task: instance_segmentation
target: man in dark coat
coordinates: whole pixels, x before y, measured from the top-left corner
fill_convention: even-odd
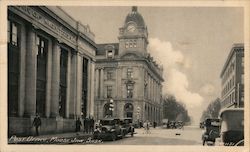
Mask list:
[[[82,125],[81,120],[80,122],[80,118],[79,117],[76,121],[76,132],[78,135],[78,131],[79,132]]]
[[[94,129],[94,120],[92,116],[89,121],[90,122],[89,126],[90,124],[90,132],[93,133]]]
[[[84,132],[87,133],[89,132],[89,119],[86,117],[84,120]]]
[[[39,136],[39,130],[38,130],[41,125],[41,120],[39,115],[37,113],[36,116],[33,121],[32,126],[34,126],[36,130],[36,136]]]

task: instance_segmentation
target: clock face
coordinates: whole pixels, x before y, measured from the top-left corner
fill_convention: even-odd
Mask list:
[[[134,32],[136,28],[134,25],[128,25],[127,30],[129,32]]]

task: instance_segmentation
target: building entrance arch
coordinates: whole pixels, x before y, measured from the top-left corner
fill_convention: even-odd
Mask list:
[[[133,108],[134,110],[133,104],[129,103],[127,103],[126,105],[125,103],[124,110],[124,116],[127,117],[133,118]]]

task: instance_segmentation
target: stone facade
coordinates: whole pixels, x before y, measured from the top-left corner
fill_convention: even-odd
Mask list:
[[[148,39],[148,32],[142,16],[141,16],[136,7],[133,7],[131,12],[127,16],[125,20],[124,26],[119,29],[119,43],[99,44],[96,54],[95,81],[95,115],[96,119],[100,119],[109,116],[121,118],[126,117],[132,117],[134,122],[150,120],[150,122],[154,122],[160,123],[162,116],[162,82],[164,81],[162,76],[163,68],[156,63],[147,51]],[[112,101],[113,108],[110,109],[110,101]]]
[[[222,71],[220,76],[222,81],[221,103],[222,107],[228,108],[229,107],[244,107],[244,44],[234,44],[231,50],[225,63]]]
[[[14,135],[32,135],[33,131],[31,128],[33,119],[36,113],[40,114],[42,121],[41,134],[66,132],[75,130],[75,121],[76,117],[94,116],[94,80],[96,44],[94,42],[94,35],[90,30],[88,26],[85,26],[71,18],[71,17],[58,7],[9,6],[8,9],[8,99],[8,128],[9,136]]]

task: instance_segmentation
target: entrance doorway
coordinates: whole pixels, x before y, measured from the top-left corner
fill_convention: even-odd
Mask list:
[[[125,103],[124,110],[124,116],[126,117],[133,118],[133,105],[131,103],[127,103],[126,105]]]

